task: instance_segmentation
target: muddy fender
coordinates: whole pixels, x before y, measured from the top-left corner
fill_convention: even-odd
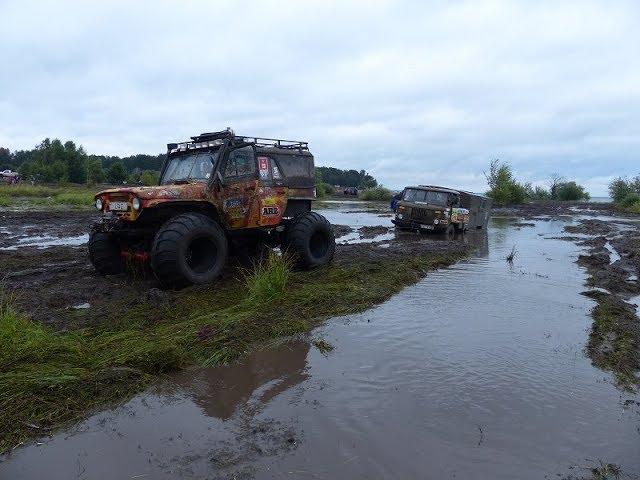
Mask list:
[[[185,213],[171,218],[157,231],[151,250],[151,266],[155,275],[164,286],[178,288],[193,284],[202,284],[212,282],[220,275],[226,263],[228,254],[228,242],[224,231],[214,220],[200,213]]]

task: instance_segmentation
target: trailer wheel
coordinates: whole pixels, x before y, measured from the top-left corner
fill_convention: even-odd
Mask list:
[[[118,244],[111,235],[105,232],[97,231],[93,231],[90,236],[88,244],[89,258],[98,273],[105,275],[111,275],[121,273],[124,269],[124,265],[120,253],[120,248]]]
[[[328,221],[321,215],[315,212],[308,212],[299,216],[292,221],[286,230],[283,245],[285,251],[293,255],[297,266],[302,268],[309,269],[321,266],[328,263],[332,260],[335,253],[335,239],[332,227]]]
[[[155,275],[164,286],[178,288],[193,284],[202,284],[211,282],[219,276],[225,266],[228,254],[228,243],[225,233],[217,223],[207,216],[197,213],[187,213],[173,217],[164,224],[156,234],[151,251],[151,266]]]

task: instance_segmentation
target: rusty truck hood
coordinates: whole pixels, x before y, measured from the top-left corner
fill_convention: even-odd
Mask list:
[[[206,182],[193,182],[188,184],[151,186],[149,187],[123,187],[104,190],[96,194],[96,198],[101,197],[107,197],[111,198],[120,197],[138,197],[144,205],[148,203],[157,203],[168,200],[205,200],[207,187]]]
[[[123,187],[104,190],[96,194],[94,198],[102,200],[102,213],[110,212],[118,216],[121,220],[128,221],[134,221],[144,209],[157,206],[165,203],[185,201],[200,201],[205,202],[209,200],[207,194],[208,191],[206,182],[193,182],[188,184],[172,185],[165,185],[146,187]],[[133,209],[132,204],[134,197],[140,200],[141,208],[137,210]],[[112,209],[111,205],[119,204],[117,209]],[[124,208],[120,206],[124,204]]]

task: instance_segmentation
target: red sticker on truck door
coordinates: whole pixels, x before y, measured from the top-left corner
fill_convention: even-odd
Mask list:
[[[258,157],[259,168],[260,178],[263,179],[267,179],[269,176],[269,161],[268,157],[260,156],[262,157]]]

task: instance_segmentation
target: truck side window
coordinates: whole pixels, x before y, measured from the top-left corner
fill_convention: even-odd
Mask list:
[[[253,147],[247,146],[231,151],[226,164],[224,175],[226,178],[241,177],[253,175],[256,171]]]

